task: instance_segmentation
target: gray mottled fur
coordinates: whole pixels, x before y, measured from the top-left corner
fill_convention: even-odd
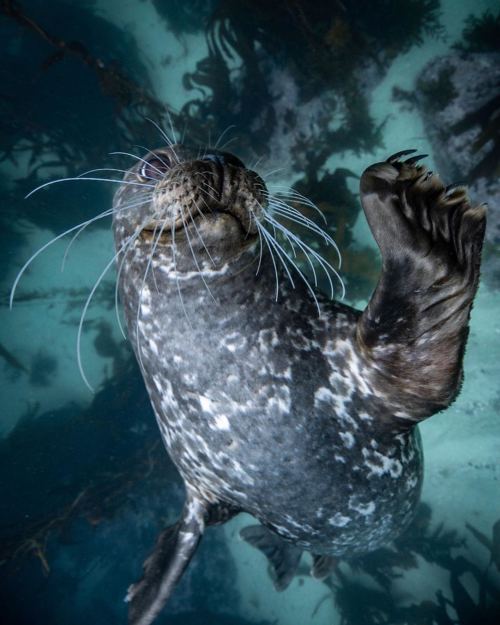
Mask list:
[[[458,392],[470,309],[477,286],[481,243],[484,232],[484,210],[471,208],[463,191],[448,192],[439,181],[413,162],[403,163],[397,157],[368,169],[362,180],[362,203],[383,256],[383,274],[368,309],[363,313],[319,296],[321,315],[304,287],[281,280],[276,302],[274,267],[265,249],[258,275],[259,240],[241,237],[241,246],[217,254],[217,240],[209,242],[216,261],[213,267],[191,226],[191,240],[200,263],[197,268],[181,231],[178,235],[174,267],[172,241],[167,237],[157,244],[148,275],[144,278],[153,243],[138,238],[126,256],[121,274],[120,291],[130,338],[137,355],[165,445],[192,495],[210,509],[217,508],[249,512],[280,536],[317,555],[349,556],[370,551],[394,539],[410,522],[420,495],[423,468],[420,438],[414,423],[447,406]],[[117,248],[152,209],[148,206],[118,213],[113,221]],[[222,190],[217,208],[207,199],[203,212],[230,228],[224,221],[231,210]],[[227,164],[222,175],[237,180],[244,197],[261,194],[260,183],[237,176]],[[144,193],[140,187],[129,186],[119,189],[114,203],[117,210]],[[181,174],[188,177],[194,157],[178,147]],[[212,222],[199,218],[198,226],[209,234]],[[426,324],[430,308],[437,323]],[[212,187],[216,186],[218,172],[211,172]],[[252,217],[259,219],[258,202]]]

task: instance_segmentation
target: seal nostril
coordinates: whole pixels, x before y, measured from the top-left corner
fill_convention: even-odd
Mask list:
[[[207,161],[213,164],[214,174],[212,182],[213,187],[213,191],[216,192],[216,198],[219,202],[221,200],[224,182],[224,169],[225,161],[223,156],[219,154],[207,154],[200,160]]]
[[[224,155],[220,154],[207,154],[200,160],[204,160],[214,162],[218,165],[223,165],[225,164],[225,160]]]
[[[225,165],[229,165],[240,168],[245,168],[244,163],[238,158],[232,154],[228,152],[218,152],[216,153],[210,153],[205,155],[202,160],[207,160],[215,162],[223,166]]]

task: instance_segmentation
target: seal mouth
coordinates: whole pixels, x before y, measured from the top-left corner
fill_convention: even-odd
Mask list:
[[[158,244],[168,244],[172,242],[173,238],[173,234],[183,234],[189,226],[197,227],[198,223],[210,216],[216,217],[219,216],[229,217],[237,223],[243,237],[249,241],[254,241],[258,236],[257,231],[253,232],[249,229],[247,224],[242,221],[237,211],[225,210],[218,210],[214,209],[206,213],[199,213],[191,216],[188,222],[180,216],[172,223],[168,224],[166,220],[153,220],[149,223],[141,230],[140,235],[142,239],[148,242],[155,242]]]

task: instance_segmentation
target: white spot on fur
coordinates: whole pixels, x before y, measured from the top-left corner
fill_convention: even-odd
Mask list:
[[[224,415],[219,415],[215,420],[215,424],[218,430],[225,430],[227,431],[230,430],[230,424],[228,418]]]
[[[199,398],[201,409],[205,412],[212,414],[217,411],[216,410],[215,403],[204,395],[200,395]]]
[[[329,525],[331,525],[337,527],[343,527],[347,525],[351,520],[350,517],[342,515],[342,514],[338,512],[334,516],[329,518],[328,521]]]
[[[318,401],[319,402],[329,402],[333,400],[334,396],[330,389],[329,389],[325,387],[319,387],[315,393],[315,408]]]
[[[373,501],[366,503],[359,503],[356,496],[350,497],[349,502],[349,508],[357,512],[363,516],[368,516],[374,513],[376,507]]]
[[[370,469],[369,477],[373,475],[381,476],[388,474],[394,478],[398,478],[402,473],[402,464],[397,460],[388,456],[386,456],[376,451],[364,448],[362,451],[363,456],[365,459],[365,466]]]
[[[149,345],[151,350],[155,356],[158,356],[158,348],[157,344],[153,339],[149,339]]]
[[[354,439],[353,435],[349,432],[343,432],[339,433],[340,437],[344,443],[345,447],[349,449],[351,449],[354,445],[355,440]]]

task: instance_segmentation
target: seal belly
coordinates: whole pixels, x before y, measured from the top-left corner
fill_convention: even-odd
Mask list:
[[[284,537],[315,553],[342,555],[369,551],[391,540],[411,519],[421,488],[422,461],[418,430],[392,434],[380,427],[379,411],[384,410],[384,401],[371,391],[367,374],[364,397],[355,378],[362,372],[362,364],[354,360],[349,348],[358,316],[346,311],[313,319],[299,331],[292,323],[293,315],[278,329],[258,329],[253,332],[239,304],[225,308],[223,328],[212,327],[202,333],[193,328],[181,339],[177,328],[188,323],[175,315],[168,317],[153,304],[141,323],[146,332],[140,342],[146,382],[167,449],[187,484],[208,501],[224,501],[249,512]],[[203,299],[189,311],[194,319],[201,315],[207,304]],[[267,303],[268,312],[274,307],[282,319],[286,314],[283,307]],[[259,302],[244,301],[245,311],[258,309]],[[308,354],[315,370],[310,370],[302,355]],[[342,356],[342,361],[324,357],[330,352]],[[327,337],[334,331],[337,338],[333,344]],[[243,336],[240,323],[247,329]]]

